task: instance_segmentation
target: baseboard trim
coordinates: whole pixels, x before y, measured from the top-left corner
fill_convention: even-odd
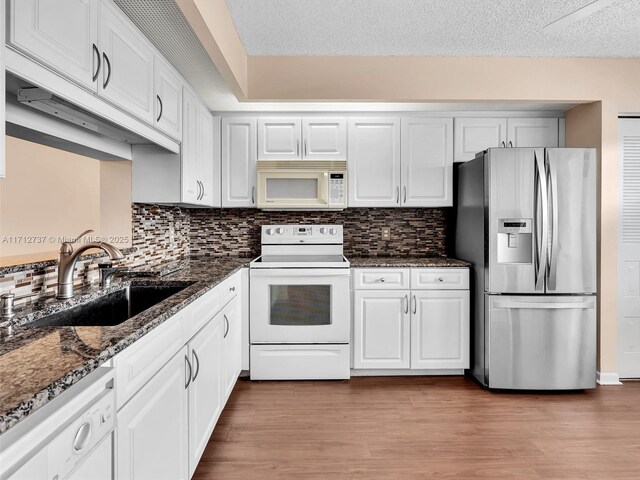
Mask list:
[[[614,372],[603,372],[597,371],[596,379],[598,384],[603,386],[614,385],[623,385],[620,381],[618,373]]]
[[[447,376],[458,375],[456,376],[464,375],[464,369],[351,369],[351,377],[360,376],[416,376],[420,375],[437,376]]]

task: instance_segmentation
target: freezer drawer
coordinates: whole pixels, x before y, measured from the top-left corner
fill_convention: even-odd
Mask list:
[[[486,335],[485,366],[489,388],[508,389],[554,390],[594,388],[596,384],[596,296],[511,296],[487,295],[485,306]]]

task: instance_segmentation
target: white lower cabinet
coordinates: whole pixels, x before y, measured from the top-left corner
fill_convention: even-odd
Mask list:
[[[218,314],[188,343],[189,352],[187,366],[191,376],[188,380],[189,414],[189,476],[192,476],[204,451],[224,405],[223,391],[223,370],[224,360],[222,339],[224,323]]]
[[[353,269],[354,292],[353,347],[353,369],[461,370],[469,367],[469,307],[468,268],[438,268],[384,269]],[[398,289],[398,282],[386,282],[386,278],[407,278],[409,275],[411,279],[410,288]],[[363,283],[362,279],[378,277],[385,280],[372,284]]]
[[[162,358],[168,349],[176,352],[155,374],[125,402],[117,414],[115,479],[166,480],[189,479],[193,475],[228,398],[240,373],[242,351],[240,341],[242,334],[240,299],[241,272],[237,272],[116,357],[114,363],[116,370],[116,393],[122,386],[129,395],[134,389],[134,384],[146,375],[148,369],[135,365],[134,359],[150,365],[156,357]],[[171,331],[176,338],[184,339],[179,347],[163,340]]]
[[[237,296],[227,304],[220,313],[224,329],[222,341],[223,373],[223,395],[226,400],[231,393],[241,370],[241,307],[240,298]]]
[[[408,309],[408,291],[400,290],[378,291],[374,290],[354,291],[354,368],[410,368],[410,317]]]
[[[188,396],[186,388],[189,376],[184,362],[189,350],[184,346],[118,413],[116,436],[116,477],[120,480],[163,480],[189,479],[188,456]]]
[[[463,369],[469,367],[469,290],[426,290],[424,291],[412,291],[412,302],[414,307],[411,317],[411,369]]]

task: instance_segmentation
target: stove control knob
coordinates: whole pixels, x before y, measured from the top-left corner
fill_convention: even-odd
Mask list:
[[[279,227],[276,229],[276,233],[280,235],[284,234],[285,233],[285,229],[281,227]]]
[[[322,235],[326,235],[328,232],[327,228],[325,227],[321,227],[320,230],[319,230]]]
[[[273,235],[274,232],[273,229],[270,228],[266,230],[266,235]]]
[[[337,233],[337,229],[333,228],[332,227],[329,231],[330,234],[332,235],[336,235]]]

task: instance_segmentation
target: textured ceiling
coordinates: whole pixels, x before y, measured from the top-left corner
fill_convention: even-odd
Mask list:
[[[570,108],[572,104],[508,103],[458,103],[454,104],[440,103],[436,104],[414,103],[380,103],[326,102],[318,103],[296,102],[280,102],[276,103],[260,102],[239,102],[218,71],[174,0],[115,0],[116,3],[192,86],[198,94],[212,111],[340,111],[518,111],[562,111]]]
[[[620,0],[557,32],[542,31],[544,26],[594,1],[590,0],[226,0],[235,24],[248,55],[296,55],[309,56],[334,55],[459,56],[559,56],[592,57],[611,56],[640,57],[640,0]]]

